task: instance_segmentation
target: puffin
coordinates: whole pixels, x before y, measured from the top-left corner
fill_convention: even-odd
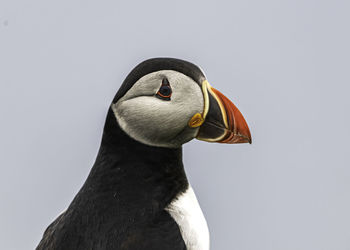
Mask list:
[[[126,77],[108,109],[100,146],[95,162],[85,182],[66,210],[61,214],[47,227],[36,250],[186,250],[208,250],[210,246],[208,227],[194,192],[186,176],[182,158],[182,145],[195,138],[202,141],[231,144],[252,142],[248,125],[238,108],[224,95],[210,85],[201,69],[191,62],[174,58],[152,58],[138,64]]]

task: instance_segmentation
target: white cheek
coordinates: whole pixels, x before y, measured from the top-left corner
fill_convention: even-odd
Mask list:
[[[155,94],[149,94],[149,89],[145,92],[145,86],[149,86],[154,92],[158,91],[159,86],[153,86],[155,81],[151,79],[151,86],[144,82],[135,84],[121,100],[111,106],[120,126],[129,136],[143,143],[154,146],[177,147],[195,137],[199,128],[192,128],[188,127],[188,122],[194,114],[203,112],[203,97],[200,87],[191,79],[177,72],[175,76],[170,74],[167,75],[172,84],[173,94],[170,101],[162,100],[156,97]]]
[[[130,100],[127,100],[112,106],[117,119],[122,129],[126,132],[133,138],[147,144],[159,146],[166,146],[172,144],[172,140],[184,130],[188,127],[188,129],[193,131],[193,137],[198,130],[189,128],[187,124],[193,115],[191,109],[182,104],[174,105],[174,103],[163,101],[155,97],[138,97]],[[172,145],[176,147],[181,145]]]
[[[184,115],[176,105],[173,105],[169,102],[163,101],[155,97],[139,97],[121,102],[117,107],[117,117],[123,121],[130,131],[137,134],[142,137],[150,137],[163,138],[168,136],[168,135],[177,133],[181,131],[185,125],[185,121],[187,118],[183,119]]]

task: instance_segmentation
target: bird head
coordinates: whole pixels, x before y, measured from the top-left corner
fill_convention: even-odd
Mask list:
[[[153,58],[145,61],[135,67],[127,77],[113,100],[111,108],[120,127],[125,133],[135,140],[147,145],[161,147],[176,148],[195,138],[205,141],[223,143],[251,143],[251,135],[247,124],[243,116],[236,106],[225,96],[210,85],[201,69],[190,62],[171,58]]]

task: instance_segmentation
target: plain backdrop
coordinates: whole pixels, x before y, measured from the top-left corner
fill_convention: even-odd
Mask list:
[[[253,138],[253,145],[224,145],[193,141],[184,146],[184,160],[186,171],[208,222],[211,235],[211,250],[350,250],[350,166],[349,133],[350,35],[350,2],[337,0],[329,1],[320,0],[176,1],[90,1],[0,0],[0,235],[0,249],[9,250],[34,249],[41,238],[44,230],[69,204],[85,180],[97,154],[107,109],[120,84],[135,65],[147,58],[161,56],[181,58],[196,63],[204,70],[210,83],[233,100],[247,119]]]

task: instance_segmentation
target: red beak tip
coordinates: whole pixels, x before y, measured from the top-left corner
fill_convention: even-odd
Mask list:
[[[240,135],[245,138],[243,139],[245,139],[247,143],[252,144],[252,139],[250,135],[250,134],[248,136]]]
[[[244,136],[240,136],[241,138],[237,141],[240,143],[247,143],[252,144],[252,142],[251,138],[248,138]]]

